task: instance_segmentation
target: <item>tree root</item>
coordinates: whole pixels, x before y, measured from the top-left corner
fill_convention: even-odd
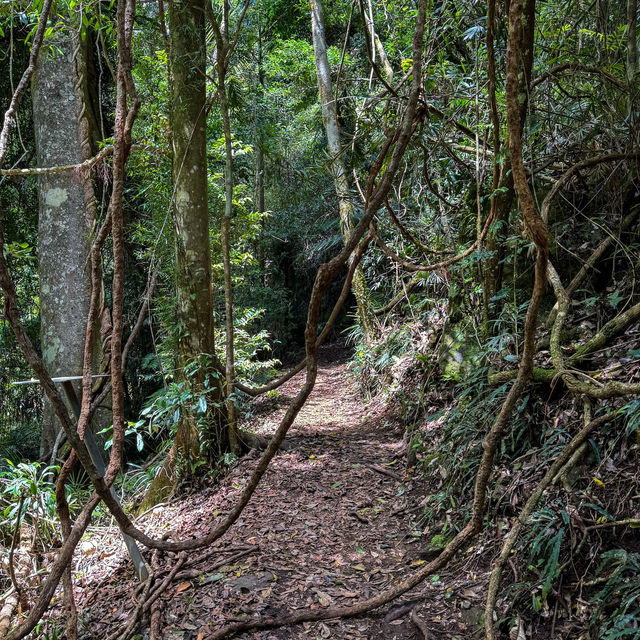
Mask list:
[[[584,344],[577,348],[574,354],[567,358],[566,366],[570,368],[577,365],[594,352],[604,347],[614,338],[621,334],[629,327],[640,319],[640,304],[639,302],[604,325],[600,331]],[[605,398],[617,395],[636,394],[640,392],[640,385],[627,385],[616,382],[610,382],[598,391],[593,392],[597,394],[595,397]],[[558,374],[558,369],[534,368],[532,379],[536,382],[551,383]],[[518,370],[508,370],[489,375],[489,383],[494,384],[501,384],[515,378]],[[561,296],[563,291],[561,283],[552,281],[557,295]],[[561,327],[564,320],[562,317],[558,325],[558,309],[555,313],[554,323]],[[602,375],[599,371],[584,372],[593,378]]]
[[[152,590],[153,585],[155,581],[155,571],[152,571],[144,585],[143,592],[134,611],[130,617],[124,629],[118,630],[109,636],[108,640],[129,640],[135,632],[144,615],[151,610],[152,606],[175,578],[177,574],[186,561],[187,557],[186,553],[182,552],[179,556],[175,564],[170,572],[159,585]],[[157,564],[157,560],[154,560],[152,564]]]
[[[158,559],[158,550],[154,551],[151,563],[152,572],[149,579],[140,588],[142,593],[134,611],[131,615],[124,629],[116,631],[107,640],[129,640],[146,614],[150,612],[150,640],[161,640],[160,622],[161,618],[161,613],[159,605],[159,598],[173,581],[187,581],[197,578],[203,574],[202,569],[182,569],[186,564],[197,564],[207,559],[214,554],[229,551],[237,551],[237,552],[207,567],[208,572],[234,562],[258,550],[259,546],[249,546],[230,549],[213,549],[188,561],[185,552],[181,553],[169,572],[160,583],[154,587],[162,572]]]
[[[258,545],[239,552],[221,560],[220,560],[212,565],[208,565],[206,570],[209,572],[224,566],[235,562],[238,560],[259,550]],[[203,571],[200,569],[186,569],[175,575],[174,580],[189,580],[194,579],[202,575]],[[194,560],[191,564],[196,564],[202,561],[212,554],[208,553]]]
[[[564,466],[552,481],[555,485],[559,480],[564,488],[569,494],[572,490],[572,486],[569,477],[571,471],[578,463],[584,455],[587,449],[587,443],[583,443],[573,454]]]
[[[151,607],[150,627],[149,638],[151,640],[162,640],[161,629],[161,613],[159,605],[159,601],[155,600]]]
[[[587,531],[601,529],[606,528],[610,528],[624,526],[622,527],[640,528],[640,519],[636,518],[629,518],[621,520],[599,523],[585,527]]]
[[[219,640],[238,633],[252,629],[267,629],[293,625],[305,622],[315,622],[337,618],[349,618],[358,616],[385,605],[399,597],[418,585],[435,572],[446,566],[451,559],[462,549],[466,547],[479,531],[478,520],[482,520],[482,514],[476,514],[468,524],[442,551],[439,556],[424,566],[410,577],[403,580],[396,585],[377,595],[347,607],[334,607],[319,611],[309,611],[277,617],[266,618],[259,620],[252,620],[233,622],[207,636],[205,640]],[[480,487],[481,493],[487,487]]]
[[[122,632],[118,630],[107,639],[110,640],[128,640],[135,631],[139,622],[140,618],[142,614],[144,605],[147,599],[152,585],[154,581],[154,575],[152,571],[147,578],[145,583],[143,592],[137,605],[127,624]]]
[[[419,617],[414,608],[411,612],[410,617],[411,622],[416,626],[422,635],[424,640],[431,640],[432,636],[427,627],[425,623]]]
[[[587,443],[583,442],[575,451],[553,479],[552,483],[557,484],[559,480],[567,493],[571,493],[572,489],[571,483],[569,480],[569,474],[583,456],[587,449]],[[583,424],[586,427],[592,420],[592,406],[589,398],[586,396],[582,398],[584,411]]]
[[[149,636],[149,640],[161,640],[161,614],[158,599],[151,604]],[[154,575],[157,575],[159,568],[159,551],[155,550],[153,553],[151,561],[151,570]]]

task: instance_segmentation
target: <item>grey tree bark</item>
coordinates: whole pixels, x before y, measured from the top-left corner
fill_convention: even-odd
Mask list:
[[[39,219],[38,242],[42,355],[51,376],[82,375],[86,321],[90,298],[89,237],[95,218],[95,199],[92,181],[86,174],[76,175],[73,171],[39,175]],[[56,39],[46,55],[41,56],[32,83],[33,112],[37,165],[44,167],[81,163],[92,156],[91,136],[95,130],[88,83],[88,40],[83,41],[75,34],[66,29]],[[60,426],[50,405],[46,401],[42,428],[41,453],[49,453],[52,449]]]
[[[373,9],[371,0],[368,0],[367,11],[365,15],[368,29],[370,33],[370,37],[373,44],[373,54],[377,54],[383,69],[385,78],[388,84],[392,83],[394,73],[383,44],[375,29],[375,24],[373,16]]]
[[[353,207],[350,197],[350,190],[344,162],[337,113],[336,101],[333,92],[324,28],[322,6],[319,0],[309,0],[312,24],[312,34],[318,85],[322,109],[322,116],[327,139],[327,148],[330,166],[339,203],[340,221],[345,244],[348,242],[353,226]],[[374,318],[369,300],[368,289],[361,266],[359,264],[353,277],[352,290],[356,299],[359,318],[366,337],[372,336]]]

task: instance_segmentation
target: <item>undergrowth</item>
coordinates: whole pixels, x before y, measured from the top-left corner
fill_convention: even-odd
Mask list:
[[[523,621],[529,637],[547,637],[553,628],[564,638],[615,640],[622,638],[640,639],[640,558],[636,528],[640,498],[637,494],[640,441],[640,399],[604,402],[597,411],[608,410],[618,418],[612,427],[592,435],[562,483],[557,478],[526,524],[510,560],[496,608],[502,629],[507,635]],[[494,366],[513,367],[519,362],[518,343],[512,328],[522,324],[525,305],[495,324],[503,332],[487,341],[480,352],[460,357],[460,375],[450,375],[449,359],[442,357],[443,351],[455,349],[455,339],[445,340],[421,318],[383,328],[377,340],[368,342],[354,329],[350,335],[356,346],[351,366],[364,395],[384,394],[386,402],[398,407],[405,422],[408,466],[423,474],[423,511],[414,523],[411,535],[420,535],[426,552],[438,552],[464,525],[470,516],[473,485],[482,452],[482,441],[500,409],[510,384],[495,386],[488,381]],[[499,448],[488,497],[483,557],[489,568],[511,523],[548,468],[582,425],[583,401],[553,387],[530,384],[516,405],[508,431]]]

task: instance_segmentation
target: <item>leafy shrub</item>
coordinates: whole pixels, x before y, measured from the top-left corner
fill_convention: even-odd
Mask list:
[[[607,577],[602,576],[605,580],[603,588],[590,600],[596,607],[592,620],[592,628],[601,640],[615,640],[622,638],[633,640],[640,640],[640,626],[638,622],[640,618],[640,553],[630,553],[622,549],[613,549],[602,554],[602,561],[597,571],[598,575],[609,572]]]
[[[540,611],[547,603],[547,598],[552,589],[553,583],[560,574],[561,570],[560,553],[570,520],[566,510],[562,505],[555,505],[559,507],[558,511],[552,507],[546,507],[534,513],[530,518],[531,528],[529,535],[525,537],[524,544],[529,548],[530,558],[529,569],[537,574],[537,585],[532,594],[533,610]]]
[[[354,352],[348,367],[356,376],[362,392],[365,396],[370,397],[384,390],[391,395],[399,389],[402,377],[412,367],[422,367],[427,358],[426,353],[431,333],[426,330],[421,320],[412,323],[400,324],[382,329],[377,340],[367,340],[359,324],[349,327],[347,342],[354,345]]]
[[[497,413],[506,393],[505,385],[497,388],[487,385],[487,367],[478,367],[453,388],[453,392],[457,400],[453,407],[445,413],[438,413],[424,416],[424,423],[439,421],[441,425],[435,434],[436,444],[434,448],[433,438],[425,444],[420,456],[425,467],[443,488],[431,494],[425,513],[428,519],[434,519],[440,511],[451,507],[453,496],[467,493],[471,491],[482,451],[482,441],[487,429],[487,422]]]
[[[250,331],[251,326],[261,320],[265,313],[264,309],[247,308],[235,311],[234,320],[234,343],[235,367],[237,376],[254,381],[260,381],[271,376],[276,373],[276,367],[280,364],[279,360],[272,358],[265,358],[265,354],[270,354],[272,350],[269,333],[263,329],[254,333]],[[218,357],[224,362],[224,346],[226,342],[222,323],[217,323],[220,328],[216,330],[216,344],[219,350]]]
[[[53,481],[53,473],[59,471],[59,467],[49,466],[44,467],[39,462],[14,464],[11,460],[6,460],[9,469],[0,473],[0,498],[4,506],[0,523],[0,530],[6,540],[12,533],[18,519],[23,518],[35,529],[37,535],[44,540],[51,540],[55,534],[56,515],[55,500],[55,485]]]
[[[130,427],[138,439],[139,430],[143,428],[152,436],[173,438],[177,424],[182,414],[186,412],[195,415],[199,426],[204,428],[207,414],[211,402],[209,398],[217,391],[220,374],[213,369],[210,356],[201,355],[185,366],[184,373],[186,379],[180,382],[170,382],[162,389],[152,395],[149,402],[141,412],[141,420]],[[202,379],[202,385],[193,385],[191,380],[197,377]]]

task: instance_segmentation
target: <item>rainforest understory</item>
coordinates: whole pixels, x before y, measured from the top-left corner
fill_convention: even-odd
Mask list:
[[[58,3],[48,0],[3,4],[0,14],[3,122],[0,134],[0,487],[2,559],[0,637],[90,640],[265,638],[640,639],[640,296],[637,273],[640,262],[640,85],[638,3],[571,0],[493,0],[456,7],[446,1],[340,0],[290,3],[279,0],[125,0]]]

